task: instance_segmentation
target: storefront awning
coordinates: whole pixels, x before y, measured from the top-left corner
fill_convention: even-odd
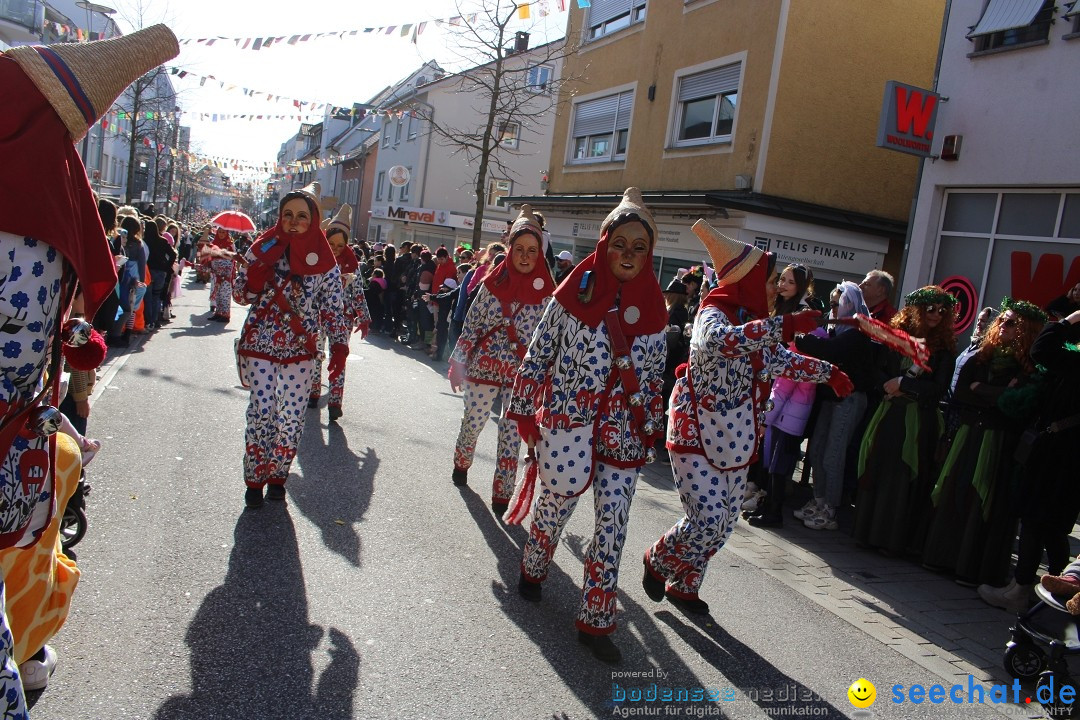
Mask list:
[[[1027,26],[1031,24],[1044,4],[1046,0],[990,0],[979,21],[966,37],[970,38]]]

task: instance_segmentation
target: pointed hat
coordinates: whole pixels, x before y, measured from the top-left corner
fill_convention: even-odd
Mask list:
[[[657,228],[653,216],[645,206],[640,191],[637,187],[630,187],[625,190],[621,201],[615,209],[611,211],[602,223],[600,229],[601,235],[605,234],[616,220],[627,215],[635,215],[647,228],[654,247],[657,236]]]
[[[736,283],[747,275],[764,253],[756,247],[723,235],[702,218],[692,226],[692,230],[704,244],[712,260],[719,288]]]
[[[4,53],[15,60],[63,121],[74,142],[80,140],[130,84],[146,73],[179,53],[178,40],[166,25],[155,25],[126,36],[87,43],[58,44],[42,46],[22,46],[10,49]]]
[[[328,237],[334,231],[343,232],[348,239],[351,232],[352,209],[350,204],[344,204],[332,219],[324,223],[323,228]]]
[[[542,241],[543,235],[542,227],[533,213],[531,206],[528,204],[523,204],[520,209],[519,214],[513,223],[508,237],[510,242],[521,232],[529,232],[534,235],[537,239]]]

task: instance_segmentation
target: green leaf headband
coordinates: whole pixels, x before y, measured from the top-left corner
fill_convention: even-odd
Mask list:
[[[905,305],[923,305],[938,304],[947,305],[950,309],[956,306],[957,300],[953,295],[935,288],[925,287],[908,294],[905,298]]]
[[[1047,322],[1048,316],[1044,311],[1034,304],[1025,300],[1014,300],[1008,296],[1004,296],[1001,302],[1001,313],[1010,310],[1023,317],[1029,320],[1041,323]]]

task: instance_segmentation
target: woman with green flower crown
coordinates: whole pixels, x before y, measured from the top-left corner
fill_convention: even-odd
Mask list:
[[[1028,352],[1048,318],[1045,313],[1031,302],[1004,297],[1000,313],[989,328],[977,351],[961,366],[949,408],[950,421],[949,449],[930,497],[935,510],[923,554],[924,565],[954,572],[958,583],[974,586],[983,583],[998,585],[1005,583],[1018,522],[1014,509],[1014,449],[1034,401],[1035,383],[1028,380],[1037,372]]]
[[[855,530],[855,541],[892,554],[921,554],[923,544],[918,528],[925,528],[931,508],[930,494],[937,477],[933,455],[944,428],[939,402],[946,394],[953,374],[955,358],[954,316],[955,298],[939,286],[927,286],[907,295],[904,309],[891,320],[891,326],[924,341],[930,354],[928,372],[918,367],[909,358],[890,353],[890,379],[883,383],[885,398],[872,417],[863,438],[859,458],[859,481]]]

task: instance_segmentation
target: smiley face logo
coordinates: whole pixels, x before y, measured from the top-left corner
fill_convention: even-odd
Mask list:
[[[876,701],[876,688],[872,683],[864,678],[860,678],[851,685],[848,690],[848,696],[849,700],[853,706],[860,709],[864,709],[869,707]]]

